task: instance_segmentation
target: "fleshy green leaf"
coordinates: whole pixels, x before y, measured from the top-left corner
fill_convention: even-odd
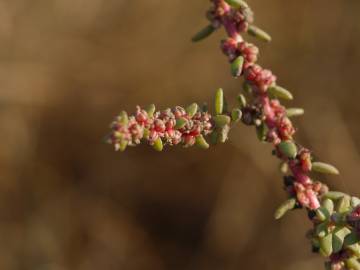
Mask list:
[[[243,68],[244,61],[244,57],[242,56],[238,56],[231,64],[231,73],[233,77],[239,77],[241,75]]]
[[[289,118],[292,117],[300,116],[304,114],[304,109],[300,108],[288,108],[286,111],[287,118],[288,116]]]
[[[335,235],[333,235],[332,242],[332,248],[334,253],[339,252],[342,248],[343,243],[340,238],[339,238]]]
[[[295,158],[297,154],[297,147],[294,142],[290,141],[282,141],[278,146],[279,149],[282,154],[289,158]]]
[[[354,231],[352,232],[345,237],[344,244],[346,246],[350,246],[355,244],[359,242],[359,239],[357,233]]]
[[[153,147],[156,151],[160,151],[159,152],[163,150],[163,143],[161,139],[162,138],[159,138],[154,142]]]
[[[323,195],[324,198],[328,198],[333,200],[337,200],[345,196],[346,196],[346,194],[338,191],[330,191]]]
[[[331,165],[326,163],[320,162],[313,162],[312,165],[312,171],[318,172],[320,173],[329,174],[338,175],[339,173],[338,169]]]
[[[327,235],[319,239],[320,245],[320,249],[322,254],[326,257],[330,256],[331,255],[333,251],[332,244],[333,235],[330,233],[327,234]]]
[[[144,129],[143,138],[146,139],[148,139],[150,134],[150,133],[149,129],[145,128]]]
[[[284,216],[288,211],[294,209],[296,202],[297,201],[293,198],[291,198],[282,203],[275,212],[274,216],[277,220]]]
[[[196,137],[196,145],[201,148],[204,149],[208,149],[209,147],[209,145],[205,139],[202,135],[200,135]]]
[[[282,87],[275,85],[273,86],[271,86],[268,88],[268,92],[272,95],[278,98],[280,98],[286,100],[291,100],[293,99],[293,95],[289,91]]]
[[[360,247],[359,243],[354,243],[356,244],[346,246],[346,249],[351,251],[355,256],[360,257]]]
[[[223,89],[219,88],[216,92],[215,97],[215,114],[217,114],[218,115],[223,113],[224,107],[224,96]]]
[[[206,38],[212,34],[216,29],[213,25],[209,24],[211,25],[209,25],[205,27],[196,34],[193,36],[192,40],[193,42],[197,42],[202,40]]]
[[[315,210],[317,218],[321,221],[324,221],[329,219],[330,215],[329,211],[324,207],[319,207],[319,208]]]
[[[262,121],[261,125],[257,126],[256,129],[258,139],[263,142],[264,141],[265,141],[267,136],[268,130],[268,129],[267,125],[263,122]]]
[[[225,143],[228,138],[229,130],[230,132],[230,126],[228,125],[226,125],[220,129],[218,137],[218,142],[223,143]],[[229,118],[230,120],[230,117]]]
[[[233,109],[231,115],[232,121],[236,122],[240,120],[242,116],[242,111],[239,109]]]
[[[336,202],[335,210],[339,213],[344,213],[350,210],[350,196],[346,195],[342,197]]]
[[[239,106],[241,109],[245,107],[247,103],[246,100],[245,96],[241,94],[239,94],[237,98]]]
[[[334,233],[333,234],[333,242],[332,247],[333,245],[333,251],[334,253],[338,252],[342,249],[344,242],[345,237],[351,233],[350,229],[347,228],[347,227],[344,227],[336,229]]]
[[[128,115],[126,111],[122,111],[119,116],[119,120],[121,124],[126,125],[127,125],[129,120],[128,119]]]
[[[266,42],[270,42],[271,40],[271,36],[263,30],[257,27],[258,26],[250,25],[248,29],[248,34],[257,38],[261,40]]]
[[[215,123],[216,127],[223,128],[225,126],[230,124],[231,120],[229,116],[225,115],[217,115],[213,118]]]
[[[325,198],[327,199],[324,199],[322,203],[322,207],[324,207],[328,211],[330,215],[333,213],[334,209],[334,203],[331,199]]]
[[[128,143],[128,141],[122,140],[121,140],[117,147],[117,151],[118,150],[122,152],[126,150]]]
[[[194,116],[197,112],[199,107],[198,106],[196,103],[193,103],[187,107],[186,110],[186,111],[190,118]]]
[[[358,258],[353,258],[355,257],[351,258],[350,258],[346,260],[346,264],[347,268],[348,268],[352,270],[360,270],[360,264],[358,260],[356,259]]]
[[[225,0],[226,3],[235,8],[248,8],[249,6],[245,1],[241,0]]]
[[[155,112],[156,108],[154,104],[150,104],[146,109],[147,112],[149,117],[153,117],[153,116]]]

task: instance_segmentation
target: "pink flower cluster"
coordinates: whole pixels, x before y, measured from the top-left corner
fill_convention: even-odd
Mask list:
[[[217,28],[227,21],[232,22],[234,27],[233,32],[247,32],[249,24],[253,21],[253,12],[249,9],[237,10],[239,9],[231,9],[224,1],[220,0],[214,0],[213,2],[214,4],[207,13],[207,18],[212,22],[213,26]]]
[[[223,40],[221,44],[221,48],[223,52],[228,58],[230,62],[234,61],[238,56],[242,56],[244,57],[244,61],[243,68],[247,68],[252,65],[256,62],[258,58],[259,50],[255,45],[243,41],[239,42],[237,41],[233,38],[228,38],[224,40]]]
[[[120,149],[120,146],[125,143],[127,145],[132,146],[140,144],[141,140],[146,140],[150,145],[154,144],[156,140],[161,139],[163,143],[170,145],[176,145],[181,143],[186,146],[190,146],[194,145],[197,136],[210,134],[213,130],[213,126],[210,113],[197,111],[191,116],[187,113],[185,109],[179,106],[175,107],[173,110],[169,109],[152,113],[149,113],[145,110],[137,106],[135,114],[130,116],[124,113],[116,118],[111,125],[112,131],[109,137],[109,143],[113,144],[117,150]]]
[[[266,116],[266,123],[269,129],[267,137],[267,141],[272,143],[277,146],[282,140],[291,140],[295,132],[295,128],[294,128],[290,119],[286,116],[286,112],[285,108],[281,105],[279,101],[275,99],[274,100],[270,100],[266,97],[263,102],[264,112]]]
[[[253,90],[257,92],[258,93],[265,93],[270,86],[274,84],[276,80],[276,76],[274,76],[270,70],[266,69],[264,69],[260,66],[255,64],[250,66],[246,69],[245,69],[244,73],[246,81],[252,86]]]
[[[299,152],[296,158],[288,162],[292,174],[290,183],[286,183],[286,190],[291,196],[295,197],[300,205],[309,209],[316,209],[321,206],[318,198],[329,191],[327,185],[317,181],[316,182],[312,181],[308,174],[311,169],[312,164],[311,161],[311,154],[309,150],[302,148]]]

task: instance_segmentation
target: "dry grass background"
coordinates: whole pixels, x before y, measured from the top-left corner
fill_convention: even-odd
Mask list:
[[[293,270],[322,269],[322,258],[312,254],[304,235],[309,225],[303,212],[294,212],[278,223],[272,219],[273,210],[285,198],[276,161],[270,155],[270,148],[257,142],[252,129],[240,126],[233,129],[230,142],[206,151],[176,148],[157,153],[145,146],[131,149],[124,154],[115,153],[101,141],[113,116],[122,109],[133,110],[136,104],[144,105],[155,102],[160,107],[211,100],[215,89],[221,85],[232,98],[238,93],[240,84],[230,78],[226,61],[218,49],[218,42],[225,35],[220,32],[205,42],[195,45],[189,42],[190,36],[205,24],[204,14],[209,1],[153,0],[0,0],[0,269],[83,270],[115,269],[134,270],[148,270],[179,269],[183,270],[282,269]],[[359,195],[360,136],[359,113],[360,24],[359,20],[360,4],[359,0],[327,1],[249,0],[256,12],[257,23],[271,33],[274,40],[271,44],[261,45],[261,64],[272,68],[279,78],[279,83],[292,90],[296,97],[292,105],[305,107],[307,115],[295,121],[299,128],[299,140],[312,148],[321,159],[336,164],[342,171],[341,177],[325,179],[333,187]]]

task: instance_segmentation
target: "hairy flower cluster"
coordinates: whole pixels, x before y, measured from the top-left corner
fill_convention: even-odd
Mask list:
[[[146,141],[151,145],[153,145],[161,139],[161,143],[169,145],[177,145],[181,143],[185,146],[190,146],[194,145],[198,136],[207,135],[213,131],[213,126],[211,116],[208,112],[197,111],[197,105],[192,107],[194,111],[190,114],[183,108],[177,105],[174,109],[168,109],[161,111],[154,112],[154,107],[146,111],[137,105],[136,112],[129,117],[126,112],[122,112],[113,122],[111,125],[112,132],[109,137],[108,142],[114,145],[116,150],[121,150],[122,147],[130,146],[134,146],[141,143],[142,139]]]

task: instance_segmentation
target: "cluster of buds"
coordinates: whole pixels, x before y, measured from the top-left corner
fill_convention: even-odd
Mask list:
[[[232,63],[233,69],[236,65],[237,70],[233,74],[234,77],[239,77],[244,69],[246,69],[251,66],[256,62],[258,58],[259,50],[255,45],[242,41],[239,42],[235,39],[229,37],[221,42],[221,48],[223,52],[228,58],[230,63]]]
[[[214,129],[213,121],[211,115],[205,111],[200,111],[198,105],[194,103],[185,109],[177,105],[173,110],[169,109],[161,111],[155,111],[155,106],[151,104],[147,110],[142,109],[138,106],[135,113],[130,116],[124,111],[112,122],[111,127],[112,131],[107,140],[111,144],[113,144],[116,150],[124,150],[128,146],[134,146],[141,143],[142,140],[146,141],[160,152],[163,148],[163,145],[175,145],[182,144],[186,147],[196,144],[206,148],[207,144],[204,137],[210,134]]]
[[[196,145],[204,149],[208,149],[209,145],[205,138],[209,136],[213,144],[219,143],[223,143],[227,140],[231,124],[240,120],[242,116],[240,108],[236,107],[231,112],[227,109],[222,88],[217,90],[214,105],[214,115],[210,114],[205,106],[201,110],[195,102],[186,108],[178,106],[161,111],[155,111],[155,106],[151,105],[146,109],[137,106],[136,111],[133,115],[129,115],[124,111],[120,113],[111,124],[111,128],[112,132],[107,137],[107,142],[115,147],[116,150],[124,151],[127,146],[135,146],[144,141],[153,146],[155,150],[162,151],[164,145],[172,146],[180,144],[186,147]]]
[[[223,1],[215,0],[210,8],[207,13],[207,17],[213,27],[217,28],[226,23],[227,21],[232,23],[233,31],[235,33],[241,32],[245,32],[249,30],[249,26],[253,21],[253,13],[249,6],[244,2],[239,5],[237,9],[233,9],[227,4]]]
[[[274,84],[276,80],[276,76],[274,76],[270,70],[264,69],[260,66],[255,64],[250,66],[246,69],[244,73],[246,81],[248,82],[254,91],[261,93],[265,93],[270,86],[274,85]]]
[[[289,197],[275,212],[275,218],[279,219],[292,209],[305,208],[314,227],[308,234],[311,240],[313,250],[325,256],[328,260],[325,265],[327,270],[360,270],[360,199],[340,192],[332,191],[325,184],[313,180],[312,173],[339,174],[338,170],[330,164],[315,161],[311,152],[294,141],[295,128],[290,118],[302,115],[305,110],[298,108],[285,108],[279,100],[292,100],[294,96],[290,92],[276,83],[276,76],[269,70],[263,68],[257,64],[259,49],[254,45],[243,40],[243,33],[249,34],[263,41],[269,42],[271,38],[268,34],[253,24],[253,13],[247,3],[242,0],[211,0],[212,5],[207,14],[210,24],[193,37],[193,41],[199,41],[209,36],[223,25],[228,37],[220,43],[222,51],[228,58],[231,65],[231,73],[235,78],[244,77],[244,94],[240,94],[238,98],[239,105],[233,109],[229,111],[221,88],[216,92],[215,101],[215,108],[212,115],[206,110],[200,110],[196,104],[191,105],[186,109],[177,106],[172,110],[168,109],[157,113],[153,104],[146,111],[138,107],[134,115],[129,116],[124,112],[119,115],[112,124],[112,131],[107,141],[114,145],[116,149],[123,150],[128,146],[136,145],[145,140],[157,150],[161,151],[164,145],[174,145],[181,144],[186,147],[196,144],[203,148],[210,147],[205,138],[208,134],[213,143],[226,142],[231,125],[240,120],[247,125],[255,126],[257,135],[260,141],[271,143],[274,147],[273,153],[282,161],[281,171],[285,174],[284,178],[285,188]]]

